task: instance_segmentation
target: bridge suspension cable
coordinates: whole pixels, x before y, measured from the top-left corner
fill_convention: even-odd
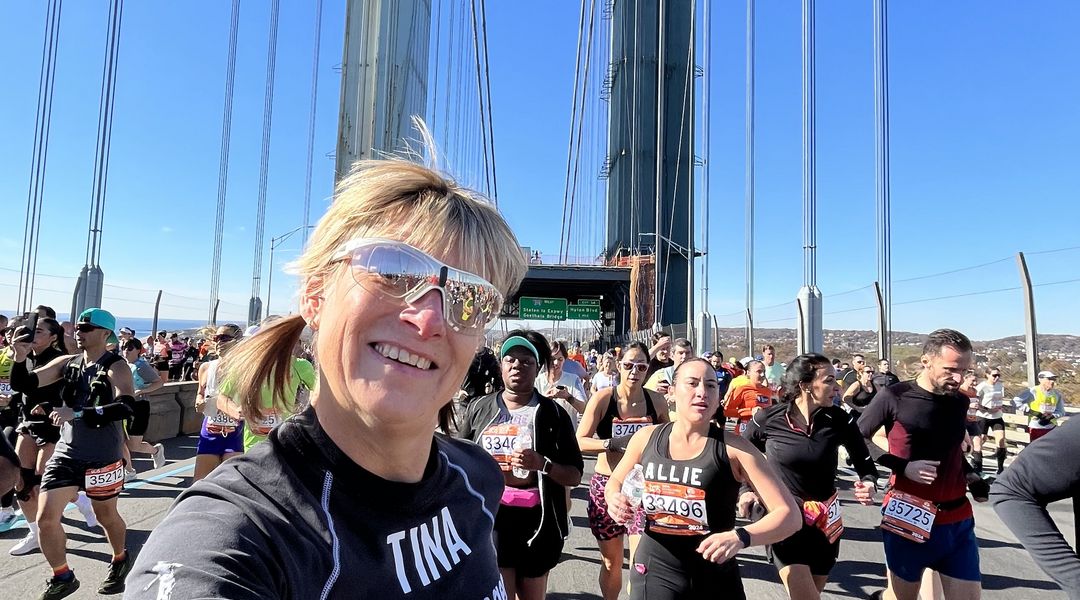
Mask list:
[[[235,78],[240,0],[233,0],[231,10],[226,69],[226,78],[219,160],[219,166],[212,261],[208,322],[216,325],[216,309],[219,305],[221,260],[228,177]]]
[[[316,120],[318,89],[319,64],[321,40],[321,29],[323,0],[316,0],[314,23],[312,69],[307,148],[306,161],[305,190],[301,236],[301,248],[306,247],[310,221],[310,207]]]
[[[256,218],[251,304],[249,308],[249,325],[258,322],[261,318],[262,303],[260,297],[266,205],[273,102],[276,67],[277,41],[279,26],[280,0],[273,0],[271,7],[270,28],[267,56],[266,82],[264,96],[264,106],[258,196],[258,204]]]
[[[47,158],[50,135],[51,116],[62,4],[61,0],[51,0],[47,10],[45,34],[42,46],[42,59],[39,78],[39,86],[31,168],[19,279],[17,291],[17,312],[32,310],[34,289],[36,281],[36,270]]]
[[[123,8],[123,0],[113,0],[110,5],[107,48],[103,69],[103,76],[99,110],[98,137],[95,159],[93,190],[90,218],[91,227],[89,233],[86,260],[87,266],[95,267],[99,266],[104,219],[104,211],[111,144],[112,121],[115,102],[115,83]]]

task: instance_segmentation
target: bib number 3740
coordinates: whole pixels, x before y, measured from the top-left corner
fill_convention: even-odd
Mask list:
[[[883,504],[881,528],[917,543],[922,543],[929,540],[937,512],[936,506],[928,501],[906,493],[894,491],[888,495]]]

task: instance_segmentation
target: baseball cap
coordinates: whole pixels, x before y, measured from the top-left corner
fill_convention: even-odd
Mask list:
[[[119,333],[122,334],[131,336],[135,336],[135,331],[131,328],[127,327],[123,327],[119,329]]]
[[[1037,379],[1056,379],[1056,375],[1050,371],[1042,371],[1037,374]]]
[[[500,359],[505,357],[512,348],[519,347],[523,347],[530,351],[535,358],[539,360],[538,352],[535,346],[528,340],[521,336],[511,336],[505,340],[501,346],[499,355]]]
[[[106,343],[117,344],[119,340],[114,332],[115,328],[115,317],[109,312],[100,308],[89,308],[80,313],[77,323],[82,324],[89,324],[99,328],[107,329],[110,333]]]

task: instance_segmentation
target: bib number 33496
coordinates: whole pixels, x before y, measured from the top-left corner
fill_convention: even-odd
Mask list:
[[[883,529],[917,543],[922,543],[929,540],[937,512],[936,506],[929,501],[901,492],[893,491],[887,497],[882,509],[883,518],[881,525]]]

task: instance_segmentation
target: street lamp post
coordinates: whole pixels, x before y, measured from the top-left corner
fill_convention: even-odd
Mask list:
[[[315,225],[301,225],[279,236],[272,238],[270,244],[270,256],[268,280],[268,286],[265,316],[264,318],[270,316],[270,307],[272,299],[271,295],[272,291],[272,281],[274,269],[273,267],[274,261],[274,252],[279,245],[298,232],[302,230],[313,228]]]

